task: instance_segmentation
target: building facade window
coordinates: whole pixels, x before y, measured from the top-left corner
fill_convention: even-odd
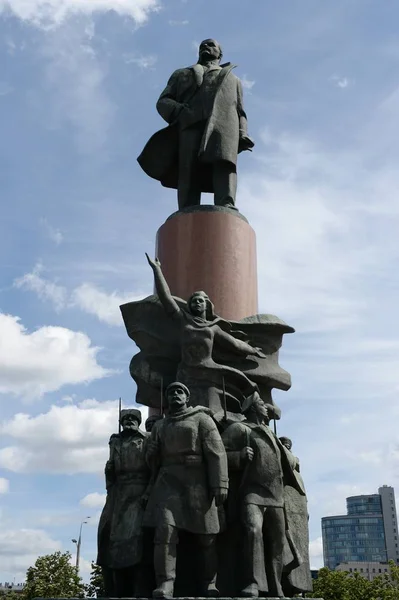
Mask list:
[[[347,498],[347,515],[322,518],[323,549],[325,566],[333,570],[341,563],[348,562],[387,562],[387,556],[384,525],[381,498],[379,494],[365,496],[356,496]]]

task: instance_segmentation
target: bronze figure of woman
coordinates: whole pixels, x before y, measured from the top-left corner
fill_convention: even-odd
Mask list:
[[[186,385],[191,391],[191,402],[192,406],[201,405],[208,407],[216,412],[220,411],[225,401],[230,410],[239,410],[239,405],[243,398],[253,393],[258,387],[245,374],[237,369],[215,361],[214,352],[216,345],[220,351],[244,358],[254,356],[261,358],[266,358],[260,349],[252,346],[228,333],[229,323],[214,314],[214,307],[206,293],[202,291],[194,292],[188,300],[185,307],[181,308],[172,295],[162,272],[160,263],[158,259],[153,260],[146,255],[154,274],[155,286],[159,300],[169,318],[175,320],[180,329],[180,340],[181,358],[175,378]]]

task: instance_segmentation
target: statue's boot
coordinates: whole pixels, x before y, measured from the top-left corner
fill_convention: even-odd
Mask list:
[[[241,591],[240,596],[244,598],[258,598],[259,596],[259,590],[257,584],[253,583],[247,586]]]
[[[156,588],[153,592],[153,598],[173,598],[175,578],[176,576],[176,544],[166,543],[154,544],[154,564],[156,583]]]
[[[202,588],[204,597],[213,598],[218,598],[220,594],[218,588],[216,587],[217,569],[218,565],[217,561],[216,542],[216,537],[212,535],[204,535],[200,537],[202,566]]]
[[[204,592],[204,596],[208,598],[219,598],[220,594],[219,590],[216,586],[216,582],[210,584],[206,587]]]
[[[227,196],[223,198],[218,205],[238,211],[237,206],[236,208],[234,200],[231,196]]]
[[[114,576],[114,571],[108,567],[101,566],[104,587],[104,593],[105,597],[116,597],[115,581]]]
[[[135,583],[135,567],[128,567],[121,569],[116,569],[114,573],[115,573],[115,587],[116,597],[121,598],[131,597],[134,595]]]

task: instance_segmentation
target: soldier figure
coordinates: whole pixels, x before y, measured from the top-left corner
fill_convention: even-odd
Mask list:
[[[153,414],[149,416],[148,417],[145,422],[145,429],[147,433],[151,433],[152,430],[154,426],[157,421],[163,418],[163,416],[159,414]]]
[[[121,434],[113,434],[110,439],[110,456],[105,467],[107,498],[100,520],[98,532],[98,553],[97,564],[102,566],[107,591],[111,591],[118,597],[130,597],[136,594],[147,595],[146,584],[149,579],[151,571],[150,561],[144,556],[142,522],[144,514],[145,500],[148,496],[148,487],[150,479],[150,471],[146,462],[144,452],[147,434],[139,430],[141,422],[141,412],[136,409],[126,409],[121,411],[120,419],[122,430]],[[112,590],[112,578],[114,586]]]
[[[203,566],[201,595],[209,597],[219,596],[216,586],[217,565],[216,548],[216,534],[220,531],[220,526],[217,507],[222,505],[227,498],[228,484],[227,459],[224,447],[215,423],[209,415],[209,410],[202,407],[188,407],[189,389],[181,383],[175,381],[166,390],[166,403],[168,407],[168,416],[154,425],[148,445],[147,459],[153,470],[157,471],[155,483],[150,495],[144,521],[144,525],[155,528],[154,562],[156,582],[157,586],[153,593],[154,598],[173,598],[176,569],[176,554],[179,530],[197,534]]]
[[[283,454],[286,458],[293,477],[285,481],[284,492],[284,499],[287,530],[291,533],[291,547],[287,544],[285,549],[284,564],[283,589],[287,596],[292,596],[312,590],[312,583],[309,560],[309,545],[308,514],[306,493],[304,483],[300,471],[299,459],[292,452],[292,440],[287,437],[279,437],[283,447]],[[295,548],[294,554],[291,548]]]
[[[243,404],[242,411],[246,417],[245,421],[234,423],[225,430],[223,437],[227,452],[229,467],[233,470],[241,470],[240,501],[241,520],[244,532],[242,565],[243,563],[244,586],[240,594],[241,597],[258,597],[260,591],[264,592],[262,581],[266,572],[268,592],[270,596],[283,597],[282,583],[283,565],[283,553],[286,535],[286,528],[284,512],[284,498],[283,471],[281,459],[281,444],[268,426],[269,420],[268,405],[263,402],[256,391],[252,396],[248,397]],[[269,409],[274,410],[272,405]]]

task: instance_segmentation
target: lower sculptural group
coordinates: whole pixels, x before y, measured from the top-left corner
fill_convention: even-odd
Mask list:
[[[110,437],[110,456],[105,468],[107,497],[99,525],[97,562],[103,569],[106,596],[170,598],[174,596],[194,596],[289,597],[311,589],[308,552],[307,502],[298,460],[291,452],[291,439],[277,437],[268,423],[276,416],[277,407],[264,401],[256,390],[244,399],[239,413],[218,418],[210,408],[203,406],[190,406],[190,390],[182,382],[172,382],[165,390],[162,415],[152,416],[146,422],[146,433],[140,429],[141,413],[136,409],[123,410],[120,417],[122,431]]]
[[[287,390],[291,384],[290,375],[277,363],[283,335],[295,331],[275,315],[253,315],[238,322],[227,321],[216,315],[210,297],[203,291],[194,292],[187,302],[172,295],[158,260],[147,258],[154,275],[156,295],[120,306],[128,334],[141,350],[131,360],[130,372],[137,385],[136,403],[151,406],[153,414],[146,421],[146,431],[141,431],[141,412],[137,409],[122,410],[120,416],[120,433],[112,435],[109,442],[110,455],[105,468],[107,497],[99,525],[97,565],[102,566],[106,597],[176,597],[290,597],[311,589],[308,549],[308,519],[306,495],[297,459],[291,451],[292,440],[277,437],[275,424],[282,414],[272,399],[272,388]]]

